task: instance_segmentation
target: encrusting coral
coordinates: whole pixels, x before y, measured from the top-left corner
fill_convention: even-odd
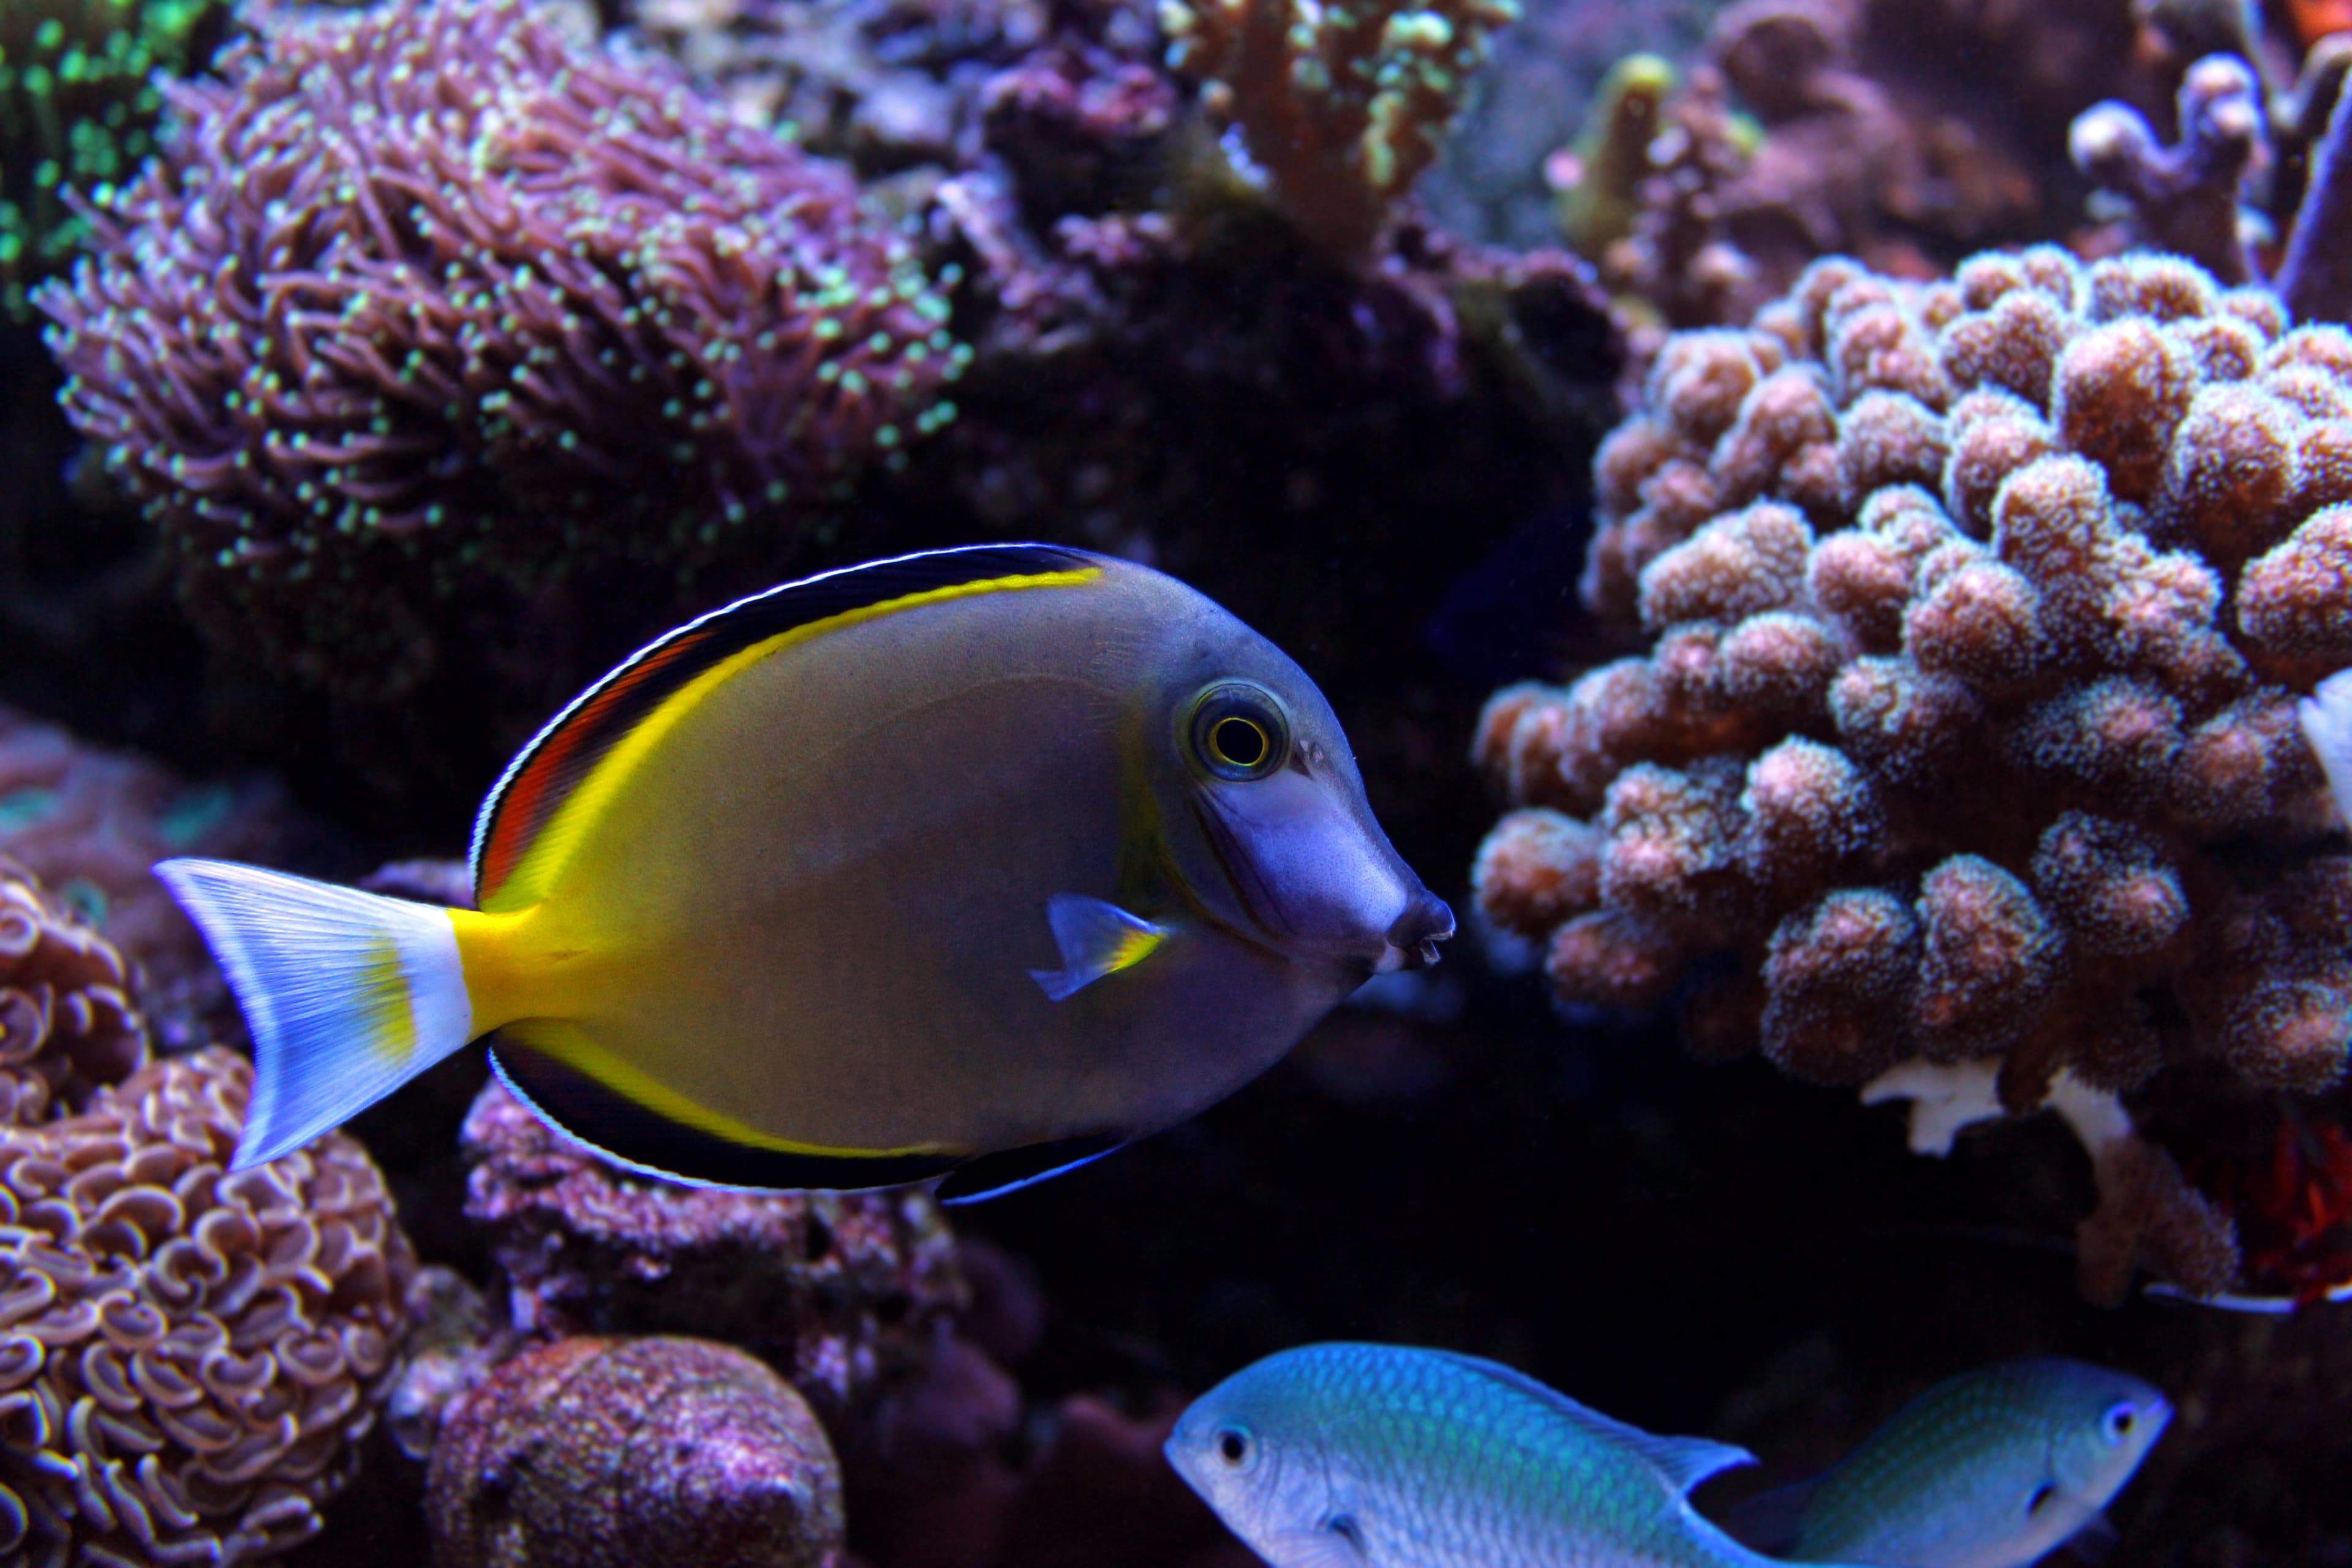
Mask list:
[[[1330,257],[1354,261],[1370,254],[1397,205],[1434,159],[1494,30],[1518,18],[1517,0],[1439,0],[1417,6],[1405,0],[1163,0],[1160,16],[1171,68],[1203,84],[1203,103],[1213,118],[1238,130],[1249,174],[1263,182],[1269,199],[1310,242]]]
[[[93,210],[94,256],[41,294],[70,417],[177,547],[187,598],[209,633],[313,684],[378,700],[411,690],[451,654],[447,602],[499,605],[596,561],[640,562],[662,586],[712,561],[782,559],[869,461],[889,459],[952,414],[939,395],[963,357],[942,326],[948,308],[906,244],[861,210],[850,178],[693,93],[673,65],[575,45],[545,11],[510,0],[400,1],[356,15],[277,20],[222,58],[222,80],[177,83],[159,157]]]
[[[840,1470],[827,1436],[793,1387],[755,1357],[726,1345],[685,1338],[611,1339],[577,1337],[529,1352],[504,1363],[447,1411],[429,1464],[427,1504],[437,1561],[448,1568],[629,1568],[668,1560],[696,1568],[831,1568],[842,1556],[844,1528]]]
[[[460,1147],[472,1166],[467,1207],[506,1279],[509,1325],[528,1339],[620,1331],[702,1335],[742,1345],[782,1370],[828,1419],[856,1411],[890,1383],[919,1368],[933,1351],[939,1325],[963,1298],[952,1237],[933,1201],[915,1189],[870,1194],[761,1193],[685,1186],[618,1170],[550,1130],[495,1082],[484,1089],[466,1123]]]
[[[63,267],[87,236],[89,226],[66,201],[67,192],[91,194],[131,176],[150,151],[163,99],[151,76],[196,66],[216,46],[229,13],[224,0],[14,0],[0,8],[0,321],[27,314],[27,286]]]
[[[2333,327],[2294,327],[2270,292],[2224,289],[2184,260],[2138,257],[2084,265],[2049,247],[1970,260],[1951,282],[1903,285],[1841,259],[1818,263],[1749,329],[1679,333],[1652,365],[1643,408],[1604,443],[1596,462],[1600,515],[1582,593],[1605,625],[1652,638],[1651,652],[1591,671],[1569,689],[1513,687],[1489,702],[1475,754],[1519,806],[1489,835],[1475,868],[1480,907],[1496,925],[1547,942],[1546,973],[1565,999],[1645,1009],[1680,991],[1689,1039],[1713,1056],[1756,1047],[1798,1077],[1858,1085],[1903,1062],[2000,1058],[2000,1098],[2012,1112],[2039,1105],[2061,1068],[2095,1089],[2137,1090],[2168,1064],[2217,1058],[2252,1085],[2310,1092],[2339,1080],[2352,1012],[2352,866],[2294,711],[2294,691],[2352,659],[2352,337]],[[2201,1289],[2216,1287],[2211,1248],[2174,1248],[2158,1268]]]
[[[41,1568],[84,1563],[236,1562],[274,1553],[318,1532],[321,1508],[350,1477],[386,1387],[406,1325],[403,1302],[414,1262],[380,1174],[358,1142],[336,1132],[268,1165],[226,1174],[252,1085],[249,1065],[225,1048],[146,1064],[144,1024],[125,998],[123,961],[69,911],[14,874],[0,883],[0,1094],[8,1114],[0,1118],[0,1557]]]

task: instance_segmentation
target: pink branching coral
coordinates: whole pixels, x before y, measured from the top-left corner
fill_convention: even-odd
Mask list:
[[[1419,8],[1399,0],[1166,0],[1160,10],[1171,68],[1205,84],[1203,99],[1213,117],[1238,129],[1248,161],[1275,205],[1309,241],[1331,257],[1352,260],[1370,254],[1394,208],[1437,155],[1440,139],[1464,101],[1470,76],[1485,57],[1487,36],[1520,15],[1516,0],[1438,0]]]
[[[218,1047],[144,1067],[89,1091],[86,1110],[0,1126],[0,1557],[43,1568],[86,1563],[238,1562],[273,1554],[317,1532],[322,1506],[350,1478],[394,1366],[405,1324],[402,1301],[414,1263],[381,1175],[358,1142],[337,1132],[268,1165],[226,1175],[251,1086],[245,1059]],[[54,1083],[70,1103],[88,1060],[67,1065],[11,1059],[0,1069],[23,1113]],[[110,1051],[110,1071],[127,1069],[137,1052]]]
[[[225,58],[222,80],[179,84],[161,155],[93,215],[96,256],[42,295],[73,421],[179,547],[188,595],[212,631],[315,680],[379,694],[408,689],[436,660],[435,600],[470,580],[540,583],[591,560],[641,560],[670,574],[728,554],[774,553],[871,460],[894,454],[952,413],[937,396],[961,363],[942,325],[947,310],[908,247],[860,212],[850,179],[690,92],[676,68],[574,46],[549,15],[514,0],[404,0],[361,14],[280,23]]]
[[[1839,259],[1818,264],[1749,330],[1683,332],[1653,363],[1643,408],[1606,441],[1596,462],[1601,516],[1582,591],[1604,623],[1653,638],[1651,652],[1597,668],[1568,689],[1513,687],[1487,706],[1476,757],[1519,805],[1489,837],[1475,868],[1481,906],[1496,925],[1548,942],[1547,974],[1565,999],[1628,1008],[1665,1002],[1697,960],[1735,955],[1681,997],[1692,1042],[1717,1055],[1754,1047],[1801,1078],[1861,1084],[1903,1060],[2000,1059],[2000,1099],[2014,1111],[2038,1105],[2061,1068],[2096,1089],[2135,1089],[2169,1063],[2218,1058],[2255,1085],[2313,1091],[2338,1081],[2352,1026],[2352,863],[2326,837],[2337,823],[2294,714],[2294,692],[2352,658],[2352,334],[2291,324],[2272,293],[2225,289],[2182,260],[2131,258],[2084,268],[2055,249],[1973,258],[1950,283],[1900,285]]]

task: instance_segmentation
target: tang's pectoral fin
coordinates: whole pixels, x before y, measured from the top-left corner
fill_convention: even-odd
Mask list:
[[[1029,971],[1051,1000],[1061,1001],[1096,981],[1143,961],[1171,935],[1171,928],[1150,922],[1103,900],[1062,892],[1048,900],[1047,915],[1062,960],[1061,969]]]

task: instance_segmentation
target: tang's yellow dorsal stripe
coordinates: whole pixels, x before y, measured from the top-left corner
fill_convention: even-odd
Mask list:
[[[620,789],[687,715],[733,676],[782,651],[841,628],[917,607],[985,595],[1080,585],[1097,580],[1103,569],[1084,554],[1043,545],[977,547],[924,553],[806,580],[744,600],[701,618],[647,647],[582,696],[525,750],[490,796],[478,822],[473,863],[477,904],[485,911],[515,911],[539,902],[555,886],[572,851]]]

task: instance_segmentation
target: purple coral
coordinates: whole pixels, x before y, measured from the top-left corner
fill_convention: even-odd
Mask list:
[[[2232,285],[2263,277],[2240,203],[2276,162],[2308,163],[2308,180],[2294,208],[2272,215],[2284,228],[2284,254],[2271,282],[2293,316],[2306,321],[2352,321],[2352,96],[2340,91],[2340,61],[2331,105],[2319,89],[2328,75],[2315,51],[2300,115],[2267,112],[2268,95],[2253,67],[2235,54],[2210,54],[2189,68],[2178,95],[2179,142],[2168,148],[2138,110],[2120,102],[2102,102],[2077,118],[2070,139],[2075,162],[2087,175],[2126,204],[2143,242],[2184,254]]]
[[[686,1186],[621,1172],[548,1129],[495,1082],[484,1089],[467,1121],[460,1147],[472,1168],[467,1206],[506,1278],[511,1326],[534,1338],[615,1331],[701,1334],[741,1344],[778,1367],[828,1416],[846,1414],[929,1358],[940,1322],[963,1300],[951,1236],[932,1200],[916,1190],[859,1194],[734,1192]]]
[[[549,15],[512,0],[403,0],[362,14],[281,22],[224,58],[222,80],[180,83],[161,156],[93,214],[96,256],[42,295],[73,421],[177,544],[189,597],[213,632],[338,689],[383,695],[410,688],[439,657],[436,600],[478,578],[530,585],[593,560],[638,560],[674,574],[727,555],[772,554],[861,470],[950,416],[937,395],[961,365],[940,299],[908,247],[860,212],[851,180],[694,94],[674,67],[573,45]]]
[[[1604,623],[1654,638],[1649,654],[1597,668],[1568,689],[1515,687],[1490,702],[1477,742],[1479,760],[1521,806],[1491,835],[1476,870],[1482,908],[1496,924],[1549,942],[1546,973],[1564,997],[1614,1005],[1654,1005],[1706,955],[1742,959],[1685,1000],[1694,1043],[1715,1054],[1755,1047],[1800,1077],[1857,1083],[1905,1060],[2001,1059],[2001,1098],[2014,1110],[2038,1104],[2061,1072],[2103,1089],[2137,1089],[2167,1065],[2215,1058],[2257,1086],[2312,1091],[2338,1080],[2352,1037],[2352,968],[2328,920],[2352,868],[2324,836],[2332,820],[2315,761],[2293,721],[2294,691],[2352,658],[2344,611],[2352,339],[2337,328],[2293,327],[2270,292],[2230,289],[2169,258],[2081,264],[2042,249],[1971,260],[1950,283],[1900,285],[1841,259],[1820,263],[1748,330],[1679,333],[1654,362],[1643,407],[1597,458],[1601,520],[1582,587]],[[2159,1266],[2209,1285],[2219,1245],[2209,1215]]]

